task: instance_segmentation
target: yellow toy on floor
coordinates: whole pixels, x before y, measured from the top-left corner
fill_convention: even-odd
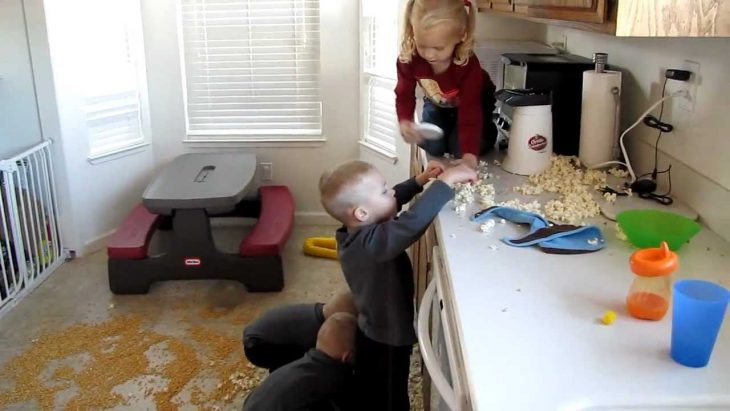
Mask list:
[[[337,246],[335,237],[309,237],[311,238],[306,238],[303,247],[304,254],[316,257],[320,257],[334,259],[338,259],[337,252]]]

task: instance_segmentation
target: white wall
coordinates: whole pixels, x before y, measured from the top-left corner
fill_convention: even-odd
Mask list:
[[[184,106],[175,4],[174,0],[143,1],[143,21],[144,25],[153,139],[156,163],[158,169],[180,154],[192,151],[204,151],[243,150],[256,153],[259,161],[273,163],[273,181],[264,184],[286,184],[293,192],[297,204],[298,222],[330,221],[321,209],[317,184],[320,174],[329,167],[340,162],[358,157],[358,49],[359,41],[357,9],[352,3],[335,0],[321,0],[321,80],[323,108],[323,133],[326,143],[231,144],[225,145],[183,143],[185,132]]]
[[[552,41],[567,37],[568,52],[589,57],[595,52],[606,52],[609,56],[609,62],[623,72],[622,99],[622,124],[627,127],[654,101],[660,96],[664,69],[669,68],[681,68],[685,59],[701,63],[700,76],[694,113],[683,110],[677,100],[666,103],[663,119],[674,125],[674,132],[663,136],[660,145],[661,156],[660,168],[672,163],[673,194],[696,210],[707,225],[726,239],[730,239],[730,165],[727,159],[730,153],[730,87],[728,80],[728,68],[730,64],[730,41],[726,39],[667,39],[621,38],[550,26],[546,30],[544,41]],[[640,125],[628,137],[630,158],[637,163],[641,172],[651,171],[653,164],[653,146],[657,131]],[[680,84],[670,81],[666,90],[677,90]]]
[[[21,0],[2,0],[0,4],[0,153],[0,159],[11,157],[41,141],[42,140],[33,81],[32,69],[25,27],[23,8]]]
[[[140,201],[142,192],[153,171],[153,158],[151,146],[96,164],[86,161],[89,150],[88,137],[80,97],[76,87],[80,82],[75,69],[76,62],[60,21],[56,18],[65,6],[60,2],[47,2],[44,6],[43,0],[27,0],[28,23],[38,94],[38,102],[44,135],[53,141],[57,188],[59,194],[62,231],[65,248],[73,250],[79,255],[104,247],[106,238],[115,228],[132,206]]]

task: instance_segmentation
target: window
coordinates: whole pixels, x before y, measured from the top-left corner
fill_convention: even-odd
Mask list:
[[[397,18],[399,10],[398,1],[390,0],[361,0],[362,16],[361,21],[363,37],[362,42],[362,98],[364,110],[362,137],[363,144],[383,154],[396,158],[396,140],[399,136],[395,106],[395,93],[398,32]]]
[[[227,141],[306,140],[322,134],[322,107],[320,93],[320,59],[319,0],[181,0],[180,11],[188,141]]]
[[[66,22],[66,26],[78,34],[75,38],[81,42],[83,52],[78,52],[79,87],[89,134],[89,158],[96,158],[138,146],[146,142],[142,126],[143,100],[142,96],[146,89],[145,85],[140,6],[139,0],[83,0],[75,3],[89,17]]]

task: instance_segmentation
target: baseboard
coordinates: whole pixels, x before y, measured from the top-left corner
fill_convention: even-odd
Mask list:
[[[114,233],[117,230],[113,229],[91,240],[87,241],[84,245],[83,250],[76,250],[76,257],[80,257],[88,255],[103,249],[105,248],[109,239]]]
[[[325,212],[295,212],[295,221],[297,225],[341,225],[341,223],[336,220],[329,215]]]

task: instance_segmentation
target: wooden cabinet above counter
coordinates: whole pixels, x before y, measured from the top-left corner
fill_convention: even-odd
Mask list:
[[[478,0],[479,11],[491,14],[556,25],[626,37],[730,37],[730,0],[543,0]]]

